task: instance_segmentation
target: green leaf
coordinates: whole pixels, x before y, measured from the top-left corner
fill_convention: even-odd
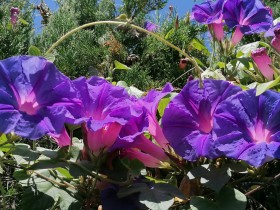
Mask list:
[[[154,184],[150,183],[148,189],[145,189],[140,192],[139,198],[139,202],[140,202],[146,205],[149,209],[158,210],[163,210],[168,209],[173,205],[174,201],[174,197],[179,197],[177,198],[185,199],[184,195],[179,189],[172,185],[163,183]]]
[[[13,28],[13,25],[9,22],[10,23],[7,23],[6,27],[10,32]]]
[[[38,204],[37,205],[37,210],[42,208],[38,208],[41,204],[40,203],[41,199],[36,200],[36,195],[38,195],[38,193],[44,193],[40,195],[46,198],[46,195],[52,198],[52,201],[50,198],[49,200],[52,204],[53,205],[55,201],[56,201],[62,210],[67,210],[72,203],[76,203],[77,201],[74,195],[77,192],[72,189],[69,188],[65,189],[57,186],[50,182],[45,179],[45,178],[59,182],[60,182],[60,180],[54,177],[49,171],[50,170],[38,170],[35,172],[41,174],[44,178],[41,177],[33,173],[26,179],[21,181],[20,183],[24,185],[30,186],[32,187],[33,195],[30,190],[26,192],[28,193],[30,197],[33,197],[33,201],[32,205],[36,206],[34,203]],[[22,206],[23,205],[24,206],[28,204],[23,198]]]
[[[138,193],[144,191],[149,190],[149,188],[147,184],[145,183],[134,183],[134,184],[126,188],[122,188],[118,191],[117,195],[119,198],[123,198],[135,193]]]
[[[135,87],[132,86],[128,87],[127,83],[124,81],[121,81],[117,82],[116,86],[124,87],[127,91],[129,95],[132,95],[138,97],[136,98],[141,98],[144,94],[144,92],[140,90]]]
[[[195,57],[194,58],[198,65],[203,66],[205,66],[205,64],[204,64],[200,61],[201,60]]]
[[[81,152],[81,148],[79,146],[75,146],[79,143],[75,143],[77,144],[70,147],[70,160],[74,162],[76,162],[80,156]]]
[[[66,163],[64,162],[60,162],[53,159],[49,160],[40,160],[29,167],[28,169],[31,170],[48,169],[50,169],[60,167],[65,167],[66,165]]]
[[[57,170],[57,171],[66,178],[71,179],[73,179],[73,177],[70,173],[69,170],[68,170],[65,168],[59,167],[55,169]]]
[[[226,80],[226,79],[223,75],[221,71],[222,70],[216,69],[218,70],[213,71],[209,69],[205,70],[201,75],[201,76],[203,79],[207,79],[211,78],[221,80]]]
[[[218,207],[214,202],[203,197],[192,197],[190,202],[190,206],[192,210],[218,210]]]
[[[150,209],[155,210],[167,210],[172,206],[174,202],[174,198],[172,195],[168,194],[160,193],[156,190],[150,190],[150,189],[140,193],[139,198],[139,202],[145,205]]]
[[[260,42],[258,41],[256,42],[250,43],[239,47],[237,50],[237,54],[236,56],[237,58],[244,57],[249,57],[251,53],[251,51],[257,49],[259,46]]]
[[[4,172],[4,170],[0,164],[0,174],[3,174]]]
[[[50,53],[46,53],[48,54],[44,54],[43,57],[47,59],[48,61],[53,62],[55,61],[55,55]]]
[[[202,51],[204,54],[209,55],[210,55],[210,53],[207,48],[199,39],[195,38],[190,42],[192,43],[190,43],[193,48],[199,51]]]
[[[22,24],[27,25],[29,25],[29,23],[25,20],[21,18],[19,18],[19,20]]]
[[[146,168],[145,167],[144,164],[140,161],[136,159],[130,160],[126,158],[122,159],[121,158],[121,163],[129,170],[130,174],[134,176],[138,176],[141,175],[141,171]]]
[[[168,38],[170,37],[175,33],[175,29],[173,28],[169,31],[168,32],[165,36],[164,38],[166,39],[170,39]]]
[[[116,20],[127,21],[128,21],[128,18],[126,14],[120,14],[119,16],[115,18]]]
[[[34,188],[28,187],[23,194],[20,201],[20,209],[23,210],[30,210],[47,209],[51,209],[55,201],[54,202],[53,198],[41,192],[36,192],[36,190]]]
[[[224,187],[216,197],[216,202],[210,200],[203,197],[192,197],[191,200],[191,209],[194,210],[225,210],[223,209],[230,210],[245,210],[246,208],[247,203],[247,199],[245,195],[239,191],[235,189],[227,187]]]
[[[259,84],[257,87],[256,92],[256,96],[258,96],[265,92],[265,91],[274,87],[278,85],[279,85],[280,80],[280,76],[279,75],[276,79],[268,82]]]
[[[158,106],[158,110],[160,117],[162,117],[164,113],[165,108],[166,108],[170,101],[171,100],[170,97],[165,98],[161,99],[161,101],[160,101]]]
[[[16,147],[12,144],[5,144],[0,147],[0,151],[4,152],[8,152],[10,150],[15,148]]]
[[[54,159],[57,158],[58,154],[57,155],[57,151],[41,147],[36,147],[36,149],[38,152],[39,153],[44,156],[50,158]]]
[[[16,145],[15,143],[15,148],[12,152],[12,154],[16,161],[18,165],[23,164],[28,164],[32,163],[39,158],[40,154],[32,150],[29,145],[25,144],[17,143]]]
[[[247,199],[245,195],[239,191],[233,188],[225,187],[220,191],[220,192],[217,197],[217,203],[219,207],[219,209],[234,210],[245,210],[246,208],[247,203]]]
[[[42,54],[40,50],[41,49],[39,49],[35,46],[31,45],[28,50],[28,54],[34,56],[41,56]]]
[[[204,164],[193,169],[187,174],[190,179],[195,179],[193,178],[201,177],[200,182],[204,185],[217,192],[221,190],[224,185],[228,182],[231,177],[231,171],[229,167],[227,166],[226,165],[220,168],[216,168],[215,166],[207,164]]]
[[[115,67],[114,70],[129,70],[132,68],[130,68],[124,64],[120,63],[119,61],[115,60],[114,63]]]
[[[8,139],[7,138],[5,134],[2,134],[0,137],[0,145],[6,143]]]

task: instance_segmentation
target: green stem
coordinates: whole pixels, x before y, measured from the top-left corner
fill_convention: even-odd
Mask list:
[[[3,196],[2,197],[3,201],[2,202],[2,206],[3,210],[6,210],[6,201],[5,194],[5,190],[2,183],[1,178],[0,180],[0,191]]]
[[[98,25],[110,24],[111,25],[124,25],[129,26],[140,31],[150,35],[154,37],[158,40],[162,42],[168,46],[174,49],[190,60],[195,67],[200,78],[201,70],[201,69],[198,65],[195,59],[173,44],[169,42],[163,38],[156,34],[140,27],[136,25],[128,23],[129,22],[113,21],[95,21],[97,22],[93,22],[82,25],[68,32],[57,40],[46,52],[46,54],[47,54],[51,53],[54,49],[55,48],[59,45],[66,39],[76,32],[81,30],[82,29],[93,26]]]
[[[91,176],[97,179],[101,179],[102,180],[113,184],[117,184],[123,186],[127,185],[131,183],[131,180],[127,180],[123,182],[116,181],[109,178],[105,175],[97,173],[98,172],[92,171],[90,170],[80,164],[76,163],[77,162],[67,161],[70,164],[72,164],[78,167]]]

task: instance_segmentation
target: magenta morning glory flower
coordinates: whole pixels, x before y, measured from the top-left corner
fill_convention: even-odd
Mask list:
[[[10,10],[10,20],[12,25],[15,26],[17,22],[18,18],[18,15],[20,11],[20,9],[16,7],[12,7]]]
[[[272,47],[279,53],[280,53],[280,28],[278,28],[274,30],[274,35],[275,35],[271,42]]]
[[[80,101],[76,96],[76,91],[73,87],[71,81],[56,68],[54,64],[41,57],[21,56],[13,57],[0,61],[0,117],[2,121],[0,125],[0,132],[5,133],[13,132],[17,135],[31,139],[37,139],[46,134],[59,134],[63,131],[64,123],[73,123],[76,117],[79,117]]]
[[[222,16],[222,11],[223,5],[225,0],[219,0],[215,2],[209,0],[199,5],[195,5],[192,9],[192,18],[193,18],[198,22],[203,24],[207,24],[209,27],[210,31],[213,31],[214,37],[219,41],[223,39],[224,35],[222,19],[223,15]]]
[[[247,35],[257,33],[266,32],[272,25],[273,19],[269,11],[263,4],[260,0],[229,0],[225,1],[222,13],[226,24],[230,28],[236,28],[232,38],[232,43],[235,45],[241,40],[244,34]]]
[[[261,96],[256,96],[256,90],[249,90],[240,92],[234,96],[220,104],[216,111],[215,124],[214,128],[217,139],[217,148],[227,157],[246,161],[248,164],[258,167],[267,162],[275,158],[280,158],[280,94],[271,90],[264,92]]]
[[[197,80],[193,80],[187,83],[183,89],[170,103],[166,109],[162,119],[162,125],[164,134],[175,152],[187,160],[193,161],[200,157],[204,157],[215,158],[217,155],[212,147],[213,143],[212,131],[217,105],[228,98],[241,90],[239,87],[233,85],[228,82],[219,80],[209,80],[203,80],[203,88],[200,88],[199,81]]]
[[[122,127],[130,123],[135,118],[140,118],[143,113],[143,109],[138,109],[124,88],[114,86],[103,79],[97,77],[93,77],[87,80],[82,77],[75,80],[74,83],[80,93],[80,97],[83,103],[82,113],[84,122],[87,124],[83,126],[83,130],[87,144],[93,154],[98,155],[102,149],[108,150],[115,142],[119,137]],[[139,130],[134,130],[136,132],[131,132],[129,136],[125,136],[126,140],[131,141]],[[140,131],[146,125],[144,123],[138,126]]]
[[[259,70],[262,74],[263,76],[269,80],[273,80],[274,71],[271,67],[272,63],[271,59],[268,55],[266,49],[267,48],[259,48],[251,52],[251,55]]]

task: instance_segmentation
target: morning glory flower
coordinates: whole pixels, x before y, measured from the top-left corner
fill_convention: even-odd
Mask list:
[[[264,36],[265,37],[271,37],[275,36],[274,30],[275,32],[275,30],[280,28],[280,23],[278,23],[272,27],[268,30],[266,32]]]
[[[224,2],[224,0],[219,0],[215,2],[209,0],[199,5],[195,5],[192,9],[192,18],[196,20],[197,22],[208,25],[211,33],[213,31],[212,36],[214,33],[214,38],[215,38],[219,41],[223,40],[224,34],[222,19],[223,15],[222,14],[222,10]]]
[[[226,24],[230,28],[236,28],[232,38],[232,43],[236,46],[242,38],[244,34],[247,35],[257,33],[266,32],[272,25],[273,19],[269,11],[263,4],[260,0],[229,0],[225,1],[222,13]]]
[[[265,92],[260,96],[256,96],[256,91],[252,89],[253,90],[244,91],[240,92],[234,96],[220,104],[216,111],[215,124],[215,134],[217,138],[217,148],[227,157],[245,161],[251,165],[258,167],[275,158],[280,158],[280,93],[269,90]]]
[[[280,53],[280,28],[278,28],[274,30],[274,35],[275,35],[271,42],[272,47],[279,53]]]
[[[134,119],[140,117],[143,113],[143,109],[138,109],[124,88],[114,86],[105,80],[97,77],[93,77],[87,80],[83,76],[73,81],[77,89],[79,89],[81,101],[83,102],[82,113],[85,124],[82,125],[84,137],[84,141],[93,153],[93,154],[98,155],[102,149],[108,150],[115,142],[119,137],[122,127],[126,125]],[[126,136],[126,139],[132,140],[138,131],[137,129],[135,132],[131,132],[130,137]],[[145,126],[144,123],[138,126]]]
[[[162,129],[158,121],[156,116],[158,107],[158,105],[161,99],[170,93],[173,89],[172,85],[168,82],[163,89],[161,90],[163,91],[150,90],[146,96],[138,101],[140,105],[144,106],[147,111],[148,114],[149,124],[148,130],[152,136],[153,136],[156,141],[163,149],[168,150],[168,142],[165,137],[163,133]]]
[[[250,53],[253,59],[256,64],[256,65],[264,77],[268,79],[269,80],[273,80],[274,71],[271,67],[272,63],[271,59],[268,55],[266,49],[267,48],[258,48]]]
[[[199,80],[193,80],[187,83],[180,93],[170,102],[166,109],[162,119],[162,123],[163,133],[177,154],[190,161],[194,161],[200,157],[206,157],[213,158],[217,157],[212,145],[214,140],[212,135],[213,123],[215,118],[216,108],[218,104],[240,91],[242,89],[228,82],[220,80],[209,80],[203,80],[203,88],[200,88]]]
[[[54,65],[54,64],[41,57],[21,56],[16,56],[0,61],[0,118],[2,122],[0,125],[0,133],[8,133],[13,132],[18,135],[24,137],[34,140],[39,138],[47,134],[59,134],[63,131],[65,123],[75,123],[75,118],[80,116],[79,113],[81,102],[77,98],[76,92],[69,78],[62,74]]]
[[[154,159],[158,162],[165,162],[169,160],[163,149],[159,146],[154,143],[143,134],[147,129],[149,124],[148,120],[148,116],[145,111],[143,114],[138,117],[133,117],[127,124],[123,126],[121,130],[118,138],[114,144],[110,149],[110,151],[119,149],[124,154],[133,154],[125,152],[126,151],[137,150],[137,153],[132,153],[137,155],[140,151],[140,156],[134,156],[134,158],[139,160],[145,164],[150,162],[150,159]],[[141,155],[143,151],[146,154],[141,156]],[[151,167],[149,164],[145,166]],[[131,155],[128,157],[132,158]],[[141,157],[141,159],[137,158]]]
[[[144,26],[145,29],[151,32],[156,32],[158,28],[159,27],[155,24],[149,21],[145,21]]]
[[[15,26],[17,22],[18,18],[18,15],[20,11],[20,9],[16,7],[12,7],[10,10],[10,20],[12,25]]]

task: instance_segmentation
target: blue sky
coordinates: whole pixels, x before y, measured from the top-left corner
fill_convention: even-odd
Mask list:
[[[171,5],[175,8],[177,9],[179,16],[183,16],[187,13],[186,12],[190,11],[194,4],[196,4],[201,2],[204,0],[196,0],[196,2],[195,2],[192,0],[169,0],[165,8],[160,11],[161,13],[166,14],[169,12],[168,7]],[[55,0],[45,0],[45,3],[50,7],[52,11],[56,10],[58,7],[58,6]],[[41,26],[41,18],[38,12],[36,12],[35,17],[35,25],[36,31],[41,30],[39,29]],[[40,4],[41,0],[31,0],[31,2],[35,4],[35,5]],[[120,0],[115,0],[117,8],[119,6],[120,6],[122,1]]]

